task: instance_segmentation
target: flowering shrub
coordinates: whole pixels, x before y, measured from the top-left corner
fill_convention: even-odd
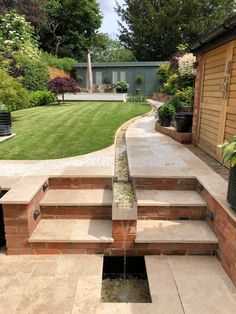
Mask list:
[[[38,45],[37,41],[34,37],[34,31],[32,26],[26,21],[24,17],[14,12],[10,12],[5,14],[1,19],[0,26],[0,44],[1,52],[7,57],[12,56],[20,52],[20,53],[28,56],[31,58],[38,58]]]
[[[196,61],[196,57],[191,53],[187,53],[180,57],[179,56],[178,63],[178,69],[180,76],[184,77],[185,76],[190,77],[194,77],[196,73],[195,66]]]

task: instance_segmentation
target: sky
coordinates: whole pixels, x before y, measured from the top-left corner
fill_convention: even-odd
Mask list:
[[[120,4],[123,4],[125,0],[98,0],[101,10],[103,14],[103,22],[100,31],[103,32],[110,34],[114,39],[118,33],[118,24],[117,19],[118,21],[118,17],[114,9],[114,8],[116,5],[116,1]]]

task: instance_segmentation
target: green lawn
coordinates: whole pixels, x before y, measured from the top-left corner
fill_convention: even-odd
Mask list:
[[[139,116],[151,110],[150,105],[146,104],[132,103],[74,103],[67,105],[38,107],[14,112],[12,113],[13,119],[13,130],[16,134],[15,137],[0,144],[0,159],[10,160],[34,160],[60,158],[74,156],[84,154],[104,148],[113,144],[116,130],[126,121],[136,116]]]

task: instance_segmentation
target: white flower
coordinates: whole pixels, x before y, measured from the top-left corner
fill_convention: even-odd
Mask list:
[[[6,44],[12,44],[14,42],[10,40],[5,40],[4,43],[4,44],[8,45]]]
[[[178,62],[179,68],[179,72],[180,76],[195,76],[196,72],[195,68],[194,67],[196,61],[196,57],[191,53],[186,53],[186,54],[179,58]]]

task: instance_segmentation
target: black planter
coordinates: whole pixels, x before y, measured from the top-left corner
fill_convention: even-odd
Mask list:
[[[227,200],[231,206],[234,211],[236,211],[236,166],[235,166],[230,169],[229,182],[228,187]]]
[[[9,112],[0,112],[0,136],[8,136],[12,134],[11,125],[12,127],[11,118],[11,113]]]
[[[126,88],[121,88],[117,87],[116,90],[117,93],[127,93],[128,89]]]
[[[176,125],[176,131],[179,132],[186,133],[191,132],[193,116],[193,113],[189,112],[178,112],[180,113],[176,113],[175,117]]]
[[[166,127],[170,127],[172,120],[172,118],[166,117],[159,117],[159,121],[160,125]]]

